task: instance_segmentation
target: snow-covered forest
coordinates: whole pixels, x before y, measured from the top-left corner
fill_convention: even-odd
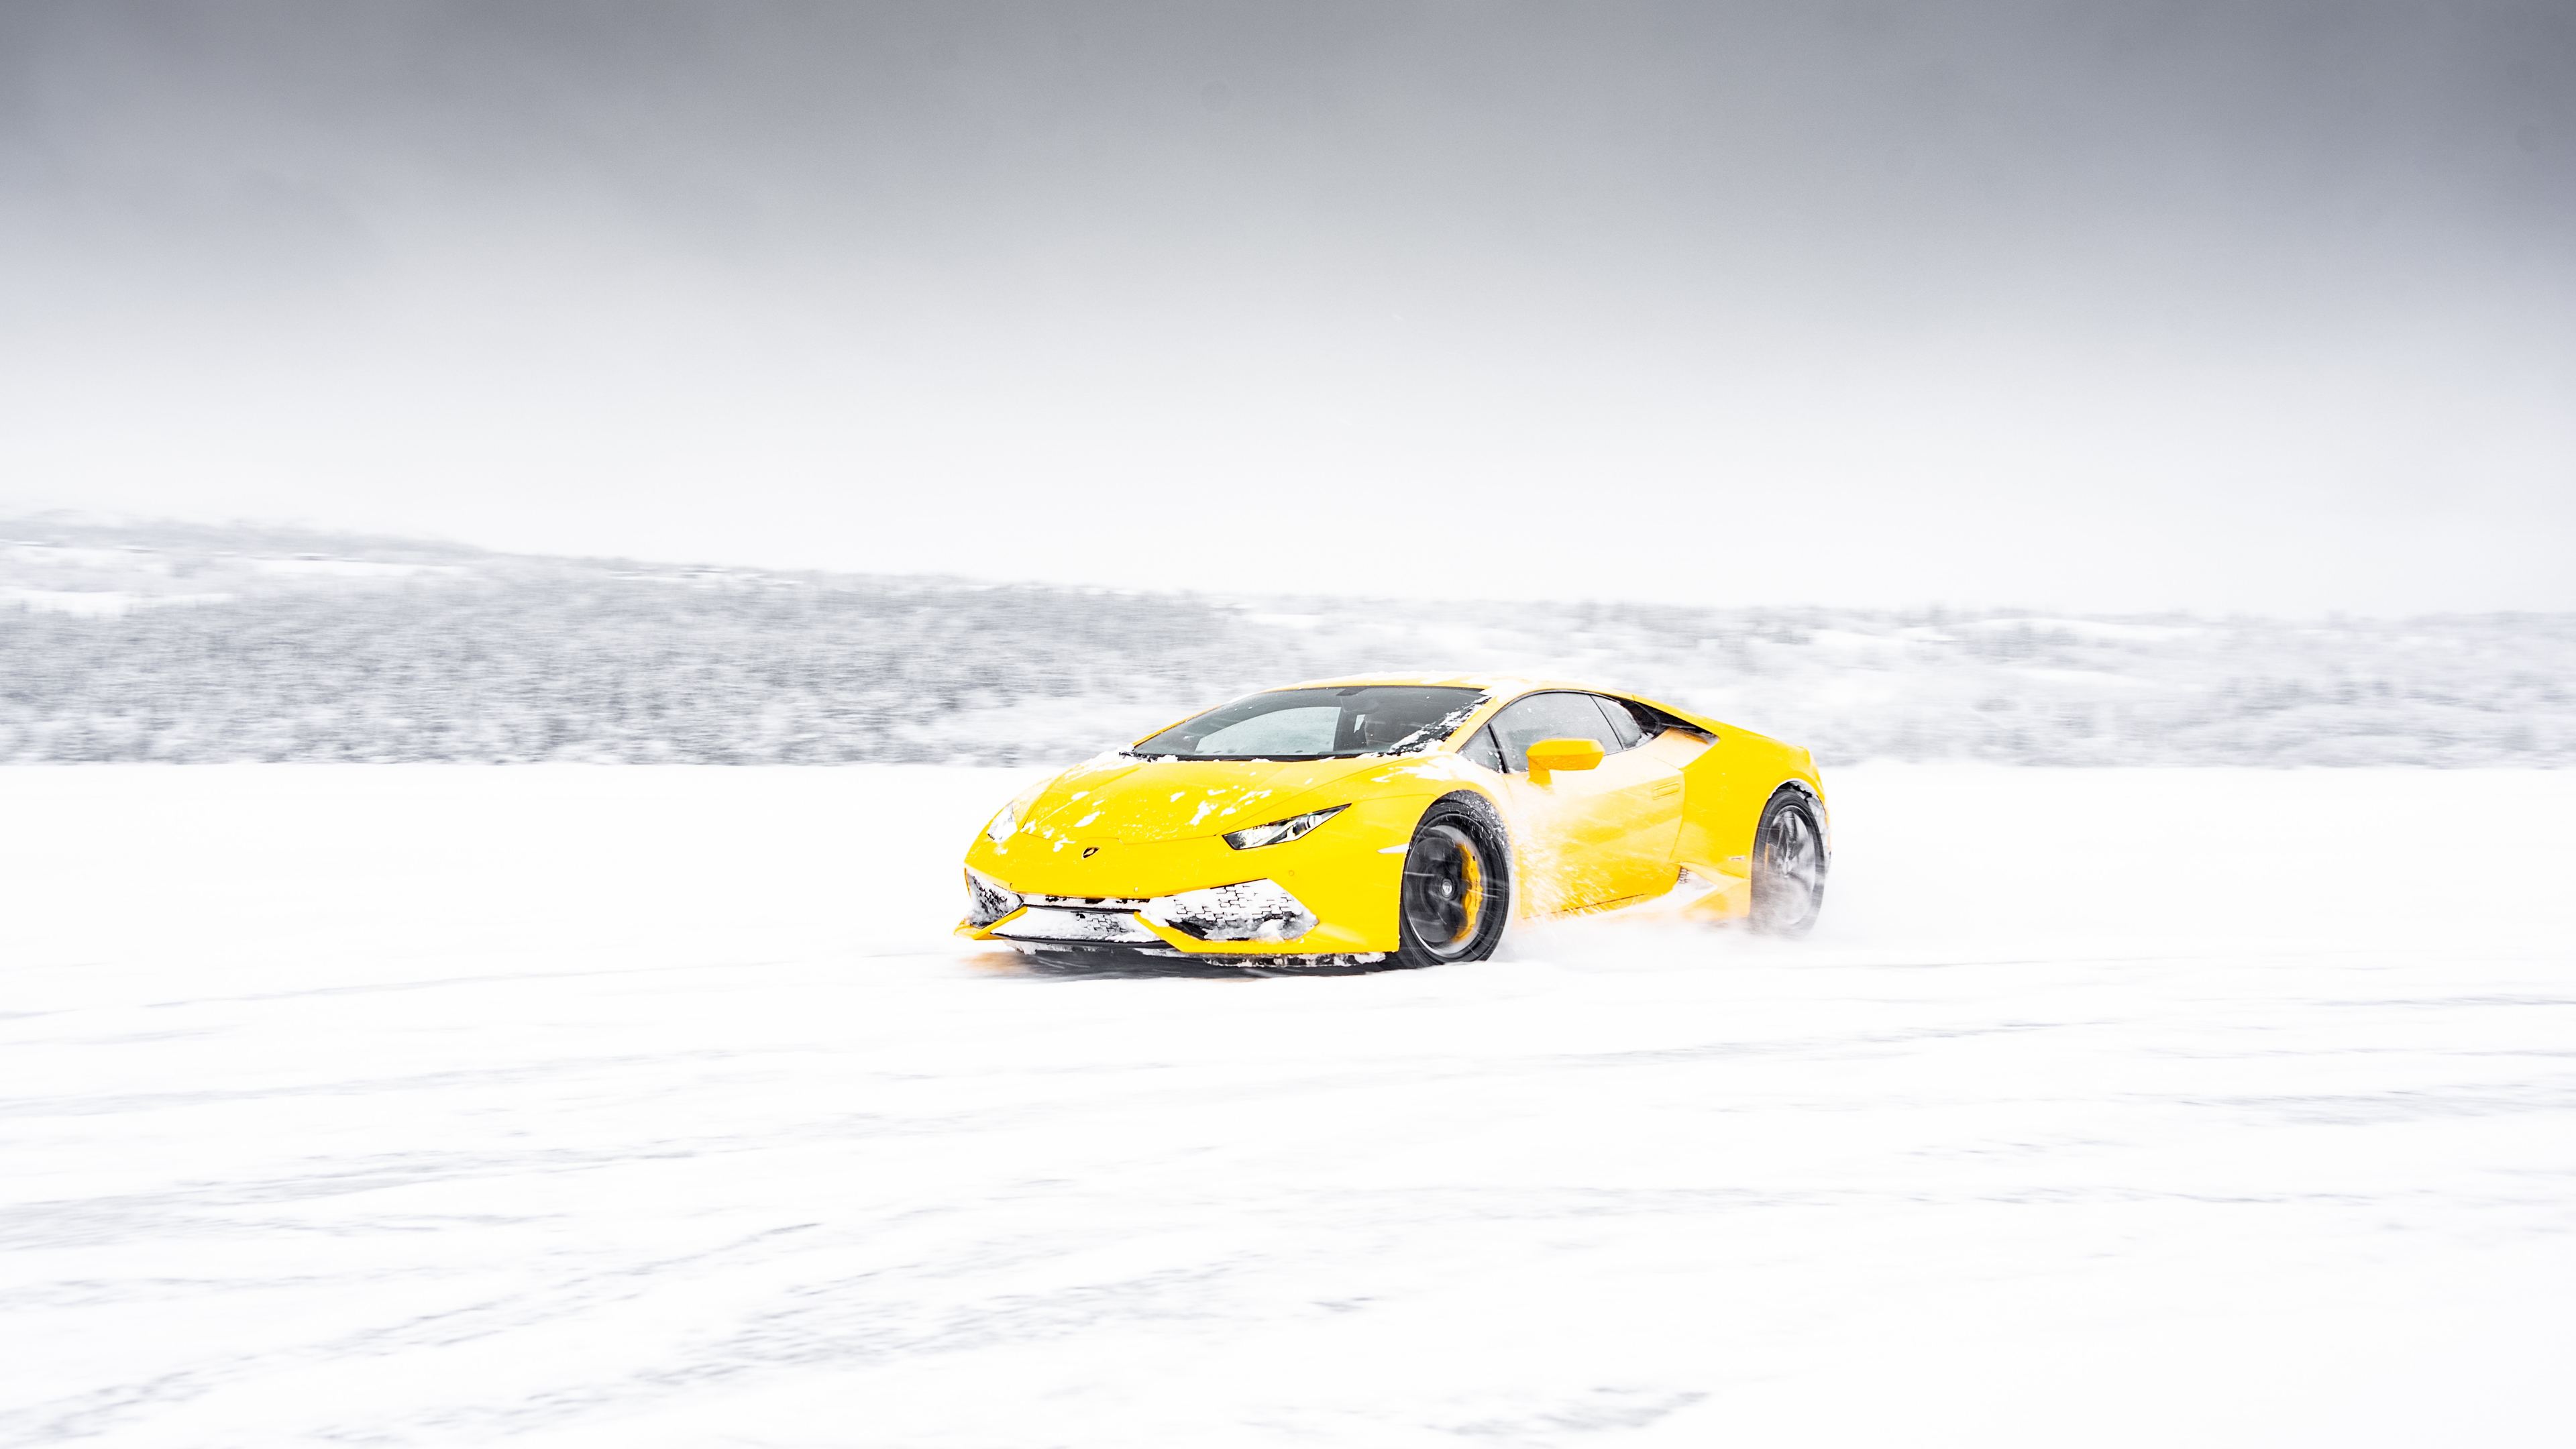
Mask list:
[[[93,523],[49,518],[0,522],[0,761],[212,761],[1035,762],[1080,757],[1245,689],[1322,675],[1421,667],[1542,673],[1625,687],[1813,746],[1829,765],[1880,759],[2078,764],[2557,765],[2576,762],[2576,615],[2478,615],[2393,620],[2047,616],[2008,610],[1709,609],[1610,603],[1472,602],[1480,581],[1462,574],[1453,601],[1224,597],[508,555],[439,544],[266,529]]]

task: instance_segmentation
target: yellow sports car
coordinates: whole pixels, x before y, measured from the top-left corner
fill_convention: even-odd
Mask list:
[[[1044,953],[1104,950],[1227,959],[1246,966],[1433,965],[1488,957],[1510,920],[1611,909],[1686,892],[1689,911],[1778,933],[1801,933],[1817,918],[1831,851],[1821,782],[1808,751],[1639,697],[1563,684],[1481,677],[1371,677],[1298,685],[1244,697],[1051,777],[1001,808],[964,859],[970,907],[959,932]]]

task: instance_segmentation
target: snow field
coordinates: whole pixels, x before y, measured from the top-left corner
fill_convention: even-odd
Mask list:
[[[1619,916],[1517,933],[1495,963],[1314,980],[1046,977],[951,938],[961,844],[1025,775],[970,769],[100,767],[0,770],[0,1444],[849,1445],[2566,1444],[2576,1427],[2563,1379],[2576,1298],[2576,775],[2535,772],[2072,771],[1873,766],[1832,775],[1839,855],[1824,926],[1800,943]]]

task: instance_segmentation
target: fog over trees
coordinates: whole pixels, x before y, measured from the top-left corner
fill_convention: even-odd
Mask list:
[[[1660,606],[1173,595],[506,555],[410,540],[44,518],[0,522],[0,761],[1039,762],[1080,758],[1251,688],[1334,674],[1422,668],[1537,673],[1631,689],[1813,747],[1828,766],[1880,758],[2057,764],[2474,765],[2576,764],[2576,615],[2490,615],[2381,620],[2059,616],[1995,610],[1704,609]]]

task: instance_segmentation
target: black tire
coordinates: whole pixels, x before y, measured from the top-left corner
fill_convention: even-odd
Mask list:
[[[1496,949],[1511,911],[1508,839],[1499,816],[1482,797],[1462,791],[1437,800],[1422,816],[1407,851],[1397,907],[1401,945],[1393,964],[1408,968],[1485,960]]]
[[[1756,830],[1751,886],[1751,926],[1759,932],[1779,936],[1798,936],[1812,928],[1820,912],[1829,863],[1824,833],[1815,803],[1802,791],[1784,786],[1768,801]]]

